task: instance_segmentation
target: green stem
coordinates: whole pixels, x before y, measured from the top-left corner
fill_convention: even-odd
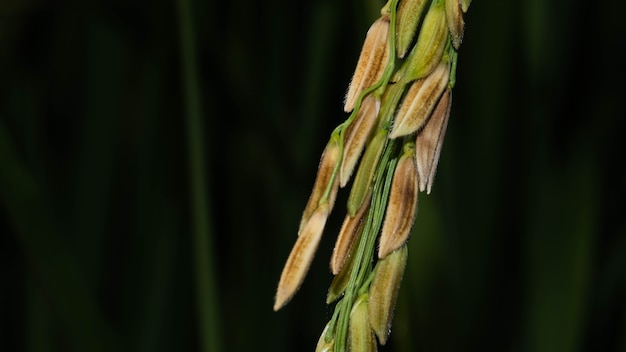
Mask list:
[[[371,205],[366,220],[366,225],[363,230],[356,254],[354,267],[350,275],[349,283],[346,288],[344,297],[334,308],[340,312],[332,317],[337,321],[330,323],[336,325],[335,336],[335,347],[338,352],[346,351],[347,334],[350,314],[355,300],[361,292],[365,292],[373,269],[372,263],[374,256],[375,243],[382,224],[387,203],[392,179],[397,161],[398,140],[389,140],[386,145],[377,170],[377,174],[372,193]]]
[[[184,97],[184,104],[186,112],[188,150],[189,156],[190,192],[193,229],[193,238],[196,292],[196,299],[198,307],[200,350],[205,352],[214,351],[221,351],[217,292],[214,265],[210,258],[214,257],[212,238],[213,228],[211,214],[212,215],[207,178],[210,173],[206,172],[204,161],[204,148],[202,114],[194,42],[191,4],[191,0],[179,0],[177,4],[179,18],[181,66]]]

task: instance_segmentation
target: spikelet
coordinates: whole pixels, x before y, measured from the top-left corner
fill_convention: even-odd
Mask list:
[[[349,331],[350,351],[359,352],[373,352],[377,350],[377,347],[373,332],[370,326],[368,307],[368,294],[363,294],[358,298],[354,304],[350,314]]]
[[[351,112],[354,108],[357,99],[360,94],[380,79],[389,59],[388,39],[389,27],[389,16],[382,16],[373,23],[368,31],[358,60],[357,65],[348,89],[345,100],[344,111]]]
[[[357,246],[353,246],[342,267],[338,274],[334,276],[328,291],[326,300],[326,304],[329,304],[333,302],[343,295],[348,284],[353,267],[354,261],[354,252]],[[361,233],[361,229],[357,230],[359,236]],[[362,222],[359,227],[362,228]]]
[[[396,30],[396,42],[397,54],[399,58],[404,58],[413,39],[425,6],[429,2],[425,0],[405,0],[399,2],[397,11]]]
[[[362,227],[364,216],[369,209],[369,200],[371,197],[371,191],[358,211],[354,216],[346,215],[342,226],[338,236],[336,242],[331,258],[330,267],[333,275],[337,275],[343,266],[352,246]]]
[[[463,14],[461,9],[461,5],[459,0],[445,0],[445,6],[446,18],[448,26],[454,47],[457,49],[459,48],[463,38],[464,24]]]
[[[392,181],[390,194],[380,239],[378,254],[378,258],[383,258],[404,244],[407,240],[414,222],[417,209],[418,197],[418,183],[414,155],[414,150],[412,146],[408,146],[398,162]]]
[[[334,171],[341,159],[341,149],[339,143],[339,135],[333,134],[327,144],[321,157],[315,182],[310,196],[302,216],[298,232],[299,235],[313,213],[319,206],[324,194],[329,186],[331,187],[328,197],[324,202],[327,206],[330,212],[334,205],[338,189],[338,177],[333,178]],[[332,180],[333,184],[329,185]]]
[[[417,172],[419,176],[419,188],[421,192],[426,191],[429,195],[436,171],[441,150],[446,130],[451,107],[452,93],[450,89],[446,89],[428,121],[425,125],[422,131],[419,132],[416,138],[416,158]]]
[[[372,188],[374,176],[382,153],[387,140],[387,132],[384,130],[380,130],[371,141],[366,149],[357,171],[348,200],[348,213],[350,216],[354,216],[360,208]]]
[[[276,311],[283,307],[292,297],[298,289],[303,281],[309,268],[318,246],[328,215],[329,208],[324,204],[317,208],[305,225],[290,254],[281,275],[278,286],[273,309]]]
[[[371,137],[372,132],[376,124],[380,107],[380,100],[371,94],[364,99],[354,120],[350,125],[345,133],[344,146],[344,155],[339,173],[340,181],[340,187],[345,187],[349,180],[366,143]]]
[[[393,139],[414,133],[419,129],[430,115],[435,105],[449,81],[449,64],[441,62],[431,74],[424,78],[413,82],[399,108],[394,121],[393,127],[388,137]]]
[[[402,279],[406,265],[408,254],[407,246],[405,245],[386,257],[378,261],[374,270],[374,276],[370,287],[368,303],[368,309],[370,324],[376,334],[381,345],[385,345],[389,335],[398,292]]]
[[[425,17],[416,43],[411,52],[407,58],[408,67],[406,73],[405,81],[409,82],[413,80],[421,78],[429,74],[437,65],[440,61],[444,50],[448,34],[444,7],[442,1],[434,1],[428,11]]]

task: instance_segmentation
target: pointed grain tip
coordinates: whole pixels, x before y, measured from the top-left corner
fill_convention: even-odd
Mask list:
[[[281,309],[284,305],[284,299],[281,298],[280,301],[277,295],[273,308],[273,309],[275,312]]]

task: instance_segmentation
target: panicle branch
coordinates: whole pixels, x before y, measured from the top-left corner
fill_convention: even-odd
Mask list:
[[[322,154],[312,192],[303,212],[297,238],[280,277],[273,310],[279,310],[291,299],[301,285],[312,262],[330,213],[334,207],[338,189],[346,187],[352,182],[346,208],[346,214],[330,260],[330,270],[334,276],[326,300],[327,304],[336,303],[332,317],[321,334],[315,351],[377,351],[377,343],[386,344],[390,335],[394,307],[408,258],[407,244],[416,217],[419,192],[431,192],[450,113],[458,52],[464,33],[464,16],[472,0],[389,0],[381,10],[381,16],[374,21],[367,33],[345,99],[344,110],[351,115],[336,128]]]

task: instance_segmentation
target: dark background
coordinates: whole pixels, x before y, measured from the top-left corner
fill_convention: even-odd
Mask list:
[[[248,1],[87,1],[1,0],[0,5],[0,321],[0,351],[311,351],[333,309],[323,303],[331,278],[327,263],[345,208],[346,191],[341,194],[308,277],[293,301],[277,314],[271,311],[275,286],[296,234],[320,155],[332,129],[347,117],[341,104],[363,40],[382,3],[374,0]],[[466,34],[461,49],[451,118],[432,194],[422,196],[389,345],[385,351],[626,351],[626,198],[624,79],[624,7],[621,2],[476,0],[466,16]]]

